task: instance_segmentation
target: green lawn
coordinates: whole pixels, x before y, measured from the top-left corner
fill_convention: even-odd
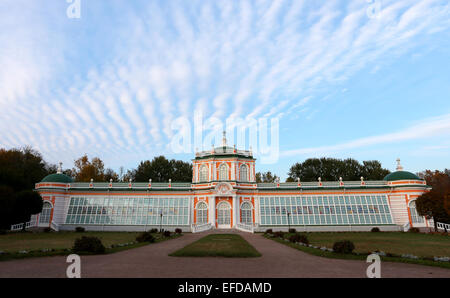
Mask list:
[[[70,255],[75,239],[84,236],[96,237],[100,238],[106,249],[105,253],[112,253],[133,248],[135,248],[150,244],[149,242],[136,243],[136,236],[141,232],[85,232],[81,233],[73,232],[56,232],[46,233],[19,232],[15,233],[9,233],[5,235],[0,235],[0,261],[33,257],[51,256],[60,255]],[[181,234],[173,234],[169,237],[164,237],[158,233],[154,233],[155,242],[161,242],[181,236]],[[27,253],[20,252],[25,250]]]
[[[29,250],[54,249],[64,249],[72,247],[75,239],[84,236],[94,236],[100,238],[105,247],[111,246],[113,244],[121,244],[135,241],[136,236],[140,233],[130,232],[131,233],[123,232],[85,232],[81,233],[73,232],[56,232],[44,233],[18,232],[16,233],[9,233],[5,235],[0,235],[0,251],[9,252],[15,252],[23,250],[31,251]]]
[[[258,251],[239,235],[233,234],[213,234],[202,238],[171,254],[169,256],[188,257],[260,257],[261,255]]]
[[[377,250],[385,252],[388,256],[382,256],[380,260],[385,261],[409,263],[441,267],[450,269],[450,262],[433,262],[433,256],[450,256],[450,236],[416,233],[386,232],[375,233],[355,232],[329,233],[323,232],[321,233],[304,233],[307,237],[311,245],[319,247],[325,246],[329,248],[333,247],[334,242],[342,240],[349,240],[354,243],[355,249],[353,254],[339,254],[309,247],[302,246],[289,242],[284,241],[280,238],[274,238],[267,234],[262,235],[267,238],[310,254],[323,257],[344,259],[365,260],[368,254]],[[400,257],[404,254],[411,254],[420,258],[414,259]],[[285,238],[289,238],[290,234],[285,233]]]
[[[355,245],[355,252],[362,253],[372,252],[377,250],[399,255],[404,254],[412,254],[421,257],[446,256],[450,256],[450,236],[435,235],[418,233],[384,232],[377,233],[353,232],[344,232],[340,233],[306,233],[311,245],[320,246],[325,246],[332,249],[334,242],[341,240],[351,240]]]

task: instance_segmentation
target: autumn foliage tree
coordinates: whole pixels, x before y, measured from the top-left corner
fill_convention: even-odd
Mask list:
[[[88,182],[92,179],[95,181],[109,181],[111,178],[114,181],[118,181],[118,175],[111,169],[105,169],[103,161],[99,158],[95,157],[90,161],[87,155],[85,155],[74,161],[75,168],[72,171],[75,181],[80,182]]]
[[[427,184],[433,188],[429,192],[425,193],[416,200],[416,207],[419,214],[429,219],[433,218],[435,225],[435,230],[437,230],[436,222],[450,223],[450,173],[448,170],[444,172],[428,170],[419,174],[421,176],[426,180]]]

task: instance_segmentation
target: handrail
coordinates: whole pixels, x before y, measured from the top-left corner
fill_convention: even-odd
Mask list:
[[[191,232],[194,233],[206,231],[212,229],[212,225],[209,223],[206,223],[202,224],[191,224]]]
[[[59,231],[59,225],[53,222],[52,221],[50,226],[53,230],[58,231]]]
[[[435,223],[437,224],[437,228],[440,229],[445,230],[443,231],[448,230],[446,231],[450,230],[450,224],[442,223],[440,222]]]
[[[411,227],[409,222],[405,224],[404,223],[403,228],[404,232],[408,232],[410,228]]]
[[[23,223],[19,223],[21,224],[17,224],[11,225],[11,231],[15,231],[23,229]],[[33,226],[35,226],[35,222],[29,221],[30,222],[26,222],[25,228],[35,227]]]
[[[236,228],[237,229],[241,231],[247,232],[254,233],[254,228],[253,224],[237,223]]]

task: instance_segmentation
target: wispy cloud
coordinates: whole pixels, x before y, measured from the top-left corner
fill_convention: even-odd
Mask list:
[[[283,156],[289,156],[313,154],[332,154],[344,151],[345,150],[350,150],[382,144],[388,144],[398,142],[424,139],[439,136],[446,138],[450,137],[450,114],[430,119],[426,119],[407,128],[394,132],[376,136],[364,137],[354,140],[334,145],[330,145],[317,147],[287,150],[279,154]],[[434,146],[427,148],[441,149],[447,146]]]
[[[169,143],[173,134],[171,123],[179,116],[192,117],[195,110],[201,109],[206,117],[286,116],[295,111],[314,105],[316,91],[346,80],[365,67],[392,59],[423,43],[422,36],[448,30],[450,26],[448,15],[450,5],[447,1],[427,0],[383,1],[380,17],[373,19],[367,18],[367,1],[191,1],[187,2],[167,1],[139,1],[130,5],[126,0],[100,4],[89,1],[82,1],[82,19],[71,21],[65,19],[65,1],[8,1],[0,3],[0,130],[0,145],[8,147],[32,144],[55,161],[64,151],[76,155],[89,151],[118,162],[116,156],[120,154],[156,154],[163,144]],[[398,133],[363,139],[335,147],[342,148],[405,138]],[[108,40],[101,33],[112,32]],[[288,156],[299,151],[285,151]],[[107,5],[115,7],[105,13]],[[408,130],[409,139],[416,134]],[[98,27],[107,28],[97,32]]]

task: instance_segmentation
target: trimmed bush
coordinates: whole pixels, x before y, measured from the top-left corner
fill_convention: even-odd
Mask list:
[[[295,228],[291,228],[287,231],[289,231],[289,233],[296,233],[296,229]]]
[[[82,237],[75,240],[74,245],[72,249],[74,253],[86,252],[96,254],[101,254],[105,252],[105,248],[100,239],[96,237],[92,237],[82,236]]]
[[[151,234],[153,233],[147,232],[143,232],[136,237],[136,241],[141,243],[142,242],[147,242],[151,243],[155,242],[155,237]]]
[[[380,229],[377,227],[375,227],[371,229],[371,232],[380,232]]]
[[[164,231],[163,234],[164,237],[170,237],[171,236],[171,232],[169,231]]]
[[[76,227],[75,230],[75,232],[85,232],[85,228],[83,227]]]
[[[271,229],[267,229],[265,233],[268,234],[272,234],[273,232],[273,230]]]
[[[176,234],[181,234],[182,232],[183,231],[179,228],[176,228],[175,231]]]
[[[153,233],[158,233],[158,229],[154,228],[153,228],[148,232]]]
[[[285,233],[281,231],[278,231],[273,233],[273,237],[282,238],[284,238],[284,235]]]
[[[43,231],[44,233],[48,233],[52,231],[52,229],[48,227],[44,228]]]
[[[339,241],[334,243],[333,247],[333,251],[337,253],[347,254],[351,254],[355,248],[353,242],[346,240],[342,240],[344,241]]]
[[[293,235],[292,234],[289,238],[289,241],[294,243],[298,242],[300,243],[309,244],[309,240],[308,239],[305,235],[297,233]]]

